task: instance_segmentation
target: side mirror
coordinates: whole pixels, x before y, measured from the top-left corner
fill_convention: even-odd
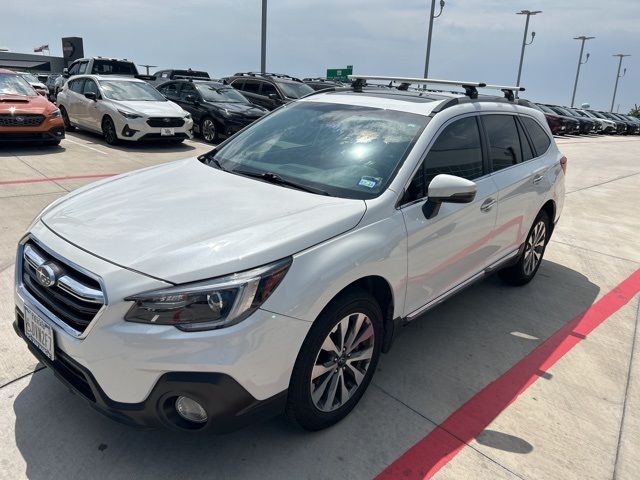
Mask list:
[[[278,95],[274,93],[267,94],[269,99],[274,101],[279,99]]]
[[[84,95],[86,98],[91,100],[95,101],[97,100],[97,96],[95,92],[86,92]]]
[[[195,104],[197,100],[196,96],[192,94],[190,94],[185,97],[185,101],[190,103],[194,103]]]
[[[46,94],[45,90],[41,89],[36,89],[36,91],[39,95],[47,97],[46,96]]]
[[[62,74],[63,77],[65,78],[69,78],[69,72],[67,68],[64,68]]]
[[[428,220],[434,217],[438,214],[441,203],[469,203],[474,200],[477,192],[477,185],[472,181],[456,176],[445,174],[440,174],[433,178],[429,185],[427,195],[428,199],[423,206],[423,213]]]

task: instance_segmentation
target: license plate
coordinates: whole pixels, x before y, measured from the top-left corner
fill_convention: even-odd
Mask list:
[[[44,353],[51,361],[55,360],[54,334],[51,325],[26,306],[24,319],[25,325],[25,336]]]
[[[175,129],[173,128],[161,128],[161,136],[174,136],[175,134]]]

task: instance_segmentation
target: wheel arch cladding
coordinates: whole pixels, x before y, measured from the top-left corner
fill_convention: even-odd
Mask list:
[[[555,225],[555,221],[556,207],[555,202],[552,200],[548,200],[542,207],[540,211],[545,211],[547,214],[551,223],[550,227],[552,232],[553,230]]]

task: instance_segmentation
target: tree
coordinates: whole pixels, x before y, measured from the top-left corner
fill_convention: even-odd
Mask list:
[[[639,107],[636,103],[633,108],[630,110],[629,115],[634,116],[640,118],[640,105]]]

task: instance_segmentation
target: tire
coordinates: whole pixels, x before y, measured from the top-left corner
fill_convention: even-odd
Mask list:
[[[381,350],[383,331],[383,319],[381,310],[375,299],[364,290],[356,289],[341,295],[329,304],[314,323],[305,340],[298,355],[291,377],[286,408],[286,414],[289,420],[308,430],[319,430],[337,423],[353,410],[366,390],[375,371]]]
[[[498,272],[499,277],[508,285],[521,286],[527,284],[533,279],[539,268],[542,262],[543,256],[550,237],[551,229],[551,221],[546,211],[541,211],[534,221],[525,241],[524,249],[519,258],[516,264],[503,269]]]
[[[59,107],[60,111],[63,121],[65,130],[68,131],[74,131],[75,127],[70,124],[70,121],[68,115],[65,108],[63,107]]]
[[[200,127],[200,133],[205,142],[215,144],[218,140],[218,133],[217,128],[213,119],[209,117],[204,117],[201,122]]]
[[[115,126],[112,119],[108,116],[105,116],[102,122],[102,130],[103,136],[107,144],[111,145],[115,145],[118,143],[118,139]]]
[[[61,140],[52,140],[50,141],[45,141],[44,144],[48,146],[59,146],[61,142]]]

